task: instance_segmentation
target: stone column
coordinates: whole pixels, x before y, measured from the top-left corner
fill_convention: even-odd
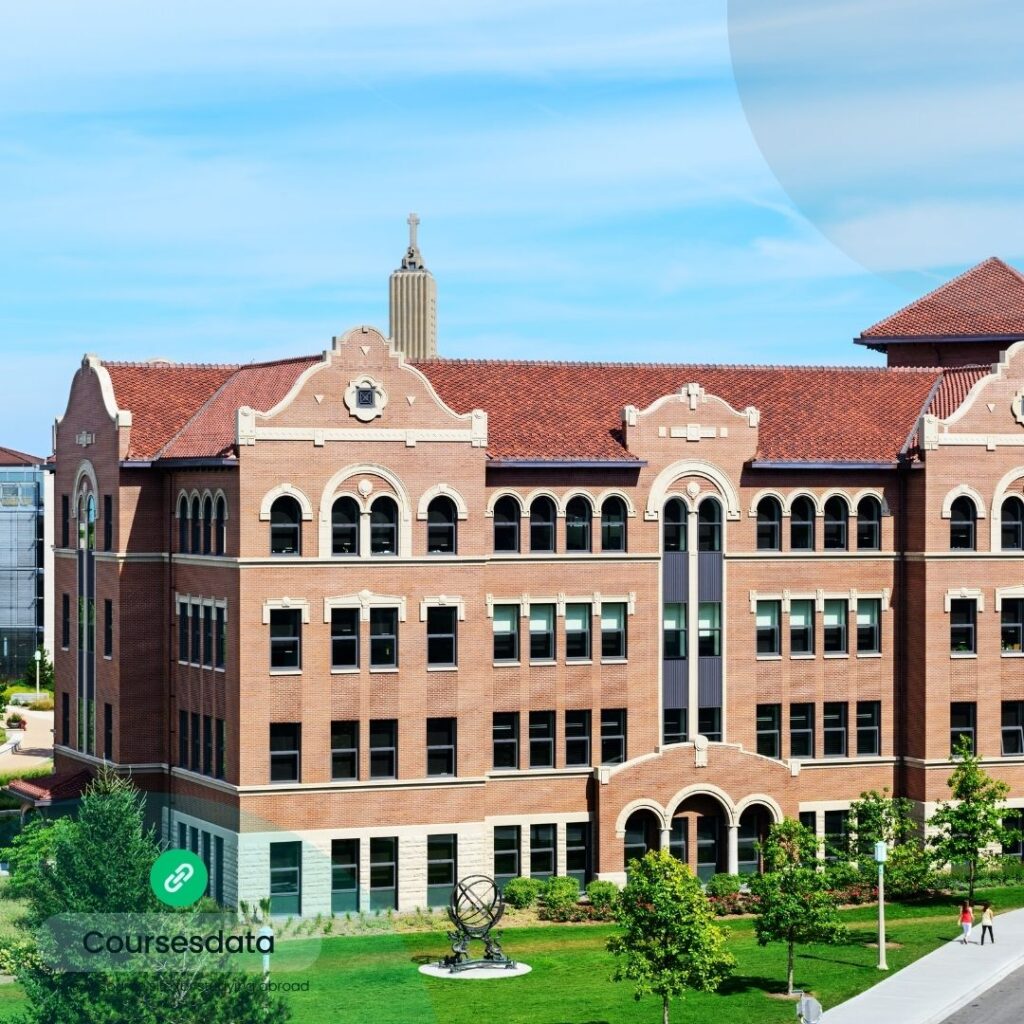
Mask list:
[[[734,824],[730,823],[727,827],[728,828],[727,851],[727,871],[731,874],[738,874],[738,839],[739,823]]]
[[[660,832],[660,849],[666,851],[670,851],[671,835],[671,828],[662,828]]]

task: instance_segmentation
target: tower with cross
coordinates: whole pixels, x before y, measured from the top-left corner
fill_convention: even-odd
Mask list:
[[[389,332],[393,345],[408,358],[413,360],[437,357],[436,326],[436,281],[425,266],[418,245],[418,228],[421,220],[416,213],[410,213],[407,221],[409,228],[409,243],[399,268],[391,274],[389,292]]]

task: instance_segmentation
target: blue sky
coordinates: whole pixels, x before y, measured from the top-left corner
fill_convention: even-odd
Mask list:
[[[320,350],[353,323],[387,324],[387,276],[403,254],[408,210],[419,212],[421,248],[439,286],[439,344],[444,355],[743,362],[875,363],[879,357],[851,344],[853,334],[988,254],[1024,264],[1024,144],[1020,127],[1022,13],[1006,0],[850,0],[695,0],[691,3],[521,0],[503,5],[455,0],[390,4],[189,0],[166,6],[57,0],[5,10],[0,50],[0,333],[8,382],[0,443],[44,454],[80,355],[238,362]]]

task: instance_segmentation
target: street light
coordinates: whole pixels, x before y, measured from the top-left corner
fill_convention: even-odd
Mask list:
[[[34,657],[36,674],[36,696],[40,697],[40,667],[42,656],[41,650],[37,648],[34,653]]]
[[[886,955],[885,923],[884,888],[884,868],[887,858],[887,845],[885,841],[879,841],[875,843],[874,858],[878,866],[878,962],[877,966],[879,970],[888,970]]]

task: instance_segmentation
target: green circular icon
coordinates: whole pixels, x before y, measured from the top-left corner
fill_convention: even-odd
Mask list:
[[[150,884],[157,898],[167,905],[174,907],[185,907],[195,902],[205,894],[208,882],[208,873],[205,865],[199,856],[190,851],[174,849],[166,851],[157,858],[150,871]]]

